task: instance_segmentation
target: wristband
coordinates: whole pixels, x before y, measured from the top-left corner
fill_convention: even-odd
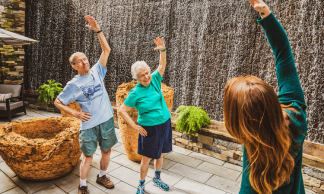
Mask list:
[[[165,52],[166,51],[166,47],[162,50],[159,51],[161,52]]]
[[[97,33],[97,34],[103,31],[101,30],[95,33]]]

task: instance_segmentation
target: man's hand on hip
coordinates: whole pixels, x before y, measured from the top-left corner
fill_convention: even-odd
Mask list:
[[[91,119],[91,113],[84,112],[78,111],[74,111],[73,114],[73,116],[83,121],[84,122],[86,122]]]

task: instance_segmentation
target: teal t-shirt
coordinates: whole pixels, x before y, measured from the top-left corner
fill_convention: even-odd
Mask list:
[[[171,116],[163,96],[161,89],[161,82],[163,78],[157,70],[151,76],[151,82],[149,86],[145,87],[139,83],[129,92],[124,104],[130,107],[135,107],[138,111],[139,116],[137,121],[139,125],[146,126],[153,126],[165,123]]]

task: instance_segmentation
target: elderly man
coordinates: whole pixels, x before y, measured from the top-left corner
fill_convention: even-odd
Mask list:
[[[100,28],[94,18],[85,15],[85,19],[88,21],[89,25],[86,25],[90,30],[94,30],[97,34],[102,48],[102,53],[98,62],[90,69],[89,63],[85,54],[79,52],[72,54],[69,60],[73,68],[79,72],[72,80],[68,82],[64,89],[56,99],[55,104],[59,109],[68,113],[81,120],[81,128],[79,134],[79,141],[83,157],[80,168],[80,185],[78,188],[78,194],[85,194],[89,193],[86,182],[87,177],[92,159],[97,147],[97,141],[98,141],[101,149],[100,170],[96,183],[104,185],[106,188],[110,189],[114,188],[114,184],[105,176],[110,159],[111,148],[118,142],[115,134],[114,125],[113,112],[108,95],[103,82],[107,70],[106,63],[111,50]],[[83,111],[77,111],[70,108],[66,104],[76,101]]]

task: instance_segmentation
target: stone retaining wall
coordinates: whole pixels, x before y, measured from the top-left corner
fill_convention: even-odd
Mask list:
[[[18,46],[4,45],[0,47],[1,59],[1,66],[0,71],[1,83],[10,84],[19,84],[23,83],[24,71],[24,56],[25,54],[23,46]],[[5,0],[0,3],[0,20],[1,28],[10,31],[23,35],[25,34],[25,0]]]

